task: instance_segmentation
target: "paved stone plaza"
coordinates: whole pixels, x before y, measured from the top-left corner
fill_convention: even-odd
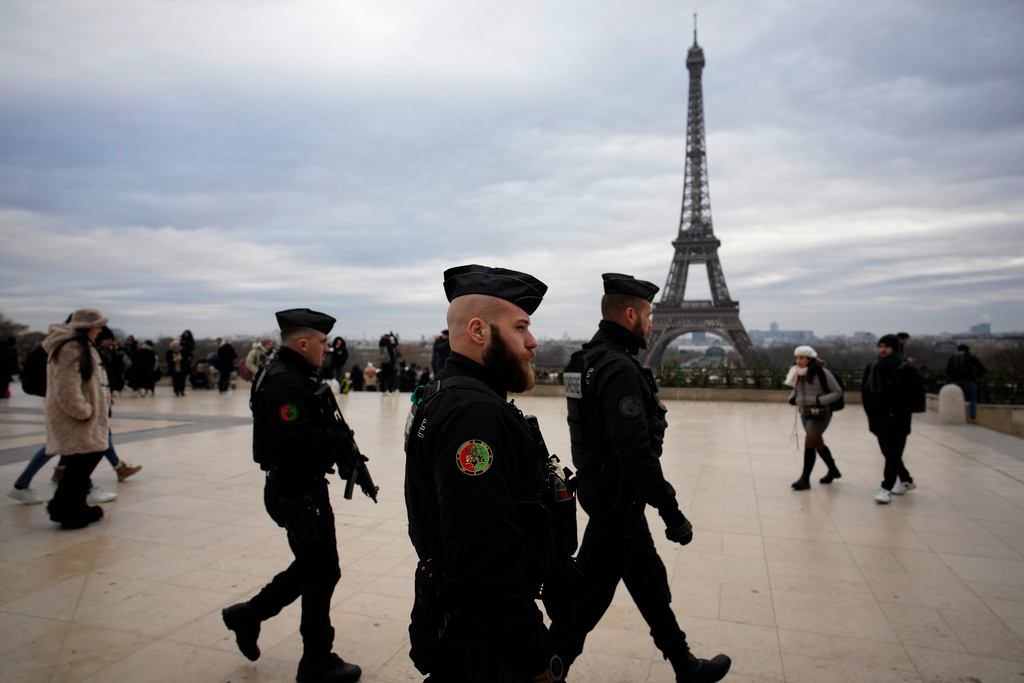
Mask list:
[[[1024,681],[1024,441],[978,427],[943,427],[930,415],[916,416],[905,459],[919,488],[883,507],[873,501],[883,461],[859,405],[838,413],[825,437],[844,476],[828,487],[816,483],[825,470],[819,462],[811,491],[793,492],[803,456],[791,439],[795,412],[786,404],[671,402],[664,466],[696,531],[693,544],[682,548],[664,540],[656,513],[650,519],[673,589],[675,610],[699,657],[725,652],[734,659],[728,682]],[[105,460],[96,468],[95,483],[118,494],[102,521],[80,531],[63,531],[48,520],[44,505],[26,506],[4,496],[0,506],[0,679],[14,683],[44,681],[249,683],[292,680],[301,652],[297,603],[263,626],[258,662],[245,660],[220,620],[221,608],[248,597],[291,561],[285,537],[262,510],[262,475],[252,460],[248,393],[193,392],[181,399],[162,386],[156,399],[120,398],[115,408],[115,444],[121,458],[145,468],[121,484]],[[360,495],[344,502],[340,483],[332,487],[343,576],[332,601],[337,653],[363,667],[365,683],[421,681],[407,657],[406,631],[415,559],[406,533],[402,441],[409,394],[391,398],[367,392],[338,399],[381,487],[380,505]],[[626,591],[622,588],[569,677],[574,682],[674,681]],[[43,439],[42,400],[13,389],[14,397],[0,403],[0,485],[6,492]],[[538,416],[552,452],[569,455],[564,399],[522,396],[516,404]],[[52,497],[51,466],[37,474],[33,487],[44,499]]]

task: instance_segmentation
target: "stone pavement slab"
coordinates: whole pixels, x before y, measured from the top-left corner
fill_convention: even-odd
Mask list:
[[[663,466],[696,530],[693,543],[683,548],[654,535],[669,573],[675,611],[698,656],[727,652],[735,664],[726,680],[739,682],[922,681],[1024,681],[1024,442],[976,426],[940,426],[932,415],[916,416],[905,458],[919,488],[883,507],[872,500],[881,476],[882,458],[858,405],[837,414],[825,435],[843,476],[827,487],[816,482],[825,470],[819,462],[810,491],[792,491],[802,458],[793,409],[787,405],[670,401]],[[246,392],[195,391],[185,397],[121,398],[115,408],[115,443],[120,457],[144,469],[121,484],[107,464],[98,465],[94,481],[118,495],[101,522],[79,531],[61,531],[47,519],[45,508],[0,499],[0,670],[4,681],[207,681],[215,683],[292,680],[301,651],[297,603],[263,625],[258,662],[245,660],[220,620],[220,609],[248,597],[291,561],[284,535],[262,510],[262,475],[251,459],[251,429]],[[338,399],[381,488],[379,505],[362,496],[345,502],[341,482],[331,487],[343,574],[332,603],[338,653],[362,666],[366,683],[394,683],[423,680],[408,661],[407,629],[415,557],[407,536],[403,489],[402,435],[409,397],[356,392]],[[626,591],[621,589],[575,665],[570,680],[603,683],[674,680]],[[0,404],[0,481],[8,488],[42,440],[42,399],[17,393]],[[538,416],[551,452],[569,456],[564,399],[521,396],[516,405]],[[32,484],[42,498],[53,496],[46,467]],[[651,529],[662,528],[652,512]]]

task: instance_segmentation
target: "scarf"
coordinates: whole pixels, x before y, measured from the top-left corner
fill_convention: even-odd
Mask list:
[[[902,359],[898,353],[894,352],[885,358],[878,358],[872,362],[868,369],[868,379],[864,387],[865,391],[876,394],[882,392],[884,388],[884,382],[889,377],[897,370]]]
[[[794,364],[789,370],[786,378],[783,383],[788,386],[795,387],[798,377],[806,375],[808,370],[807,366],[802,368]]]

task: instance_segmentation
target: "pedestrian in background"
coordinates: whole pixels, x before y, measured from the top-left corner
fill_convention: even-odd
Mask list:
[[[903,461],[903,454],[911,427],[913,413],[925,411],[925,399],[923,385],[918,371],[900,355],[900,339],[895,335],[890,334],[879,338],[877,358],[866,367],[861,383],[863,406],[868,418],[869,429],[876,437],[885,460],[883,479],[875,497],[879,504],[889,504],[892,494],[901,495],[917,487]]]
[[[833,374],[825,366],[813,348],[804,344],[795,349],[795,364],[791,367],[784,384],[794,387],[789,398],[790,404],[796,406],[806,433],[805,437],[803,470],[799,479],[792,484],[794,490],[806,490],[810,488],[810,476],[816,460],[816,451],[828,468],[828,472],[819,481],[823,484],[828,484],[841,476],[829,448],[825,445],[823,434],[831,421],[832,413],[830,406],[842,398],[843,392]]]
[[[951,356],[947,363],[946,373],[951,381],[961,388],[969,405],[969,418],[970,423],[976,423],[977,401],[977,381],[986,371],[980,360],[969,351],[969,346],[961,343],[957,348],[957,352]]]

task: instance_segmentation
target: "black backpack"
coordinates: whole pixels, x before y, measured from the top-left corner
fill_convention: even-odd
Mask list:
[[[845,388],[840,375],[836,373],[831,373],[840,389],[842,393],[839,399],[829,405],[831,412],[839,411],[845,409]],[[819,381],[824,391],[828,386],[824,367],[820,367],[818,370]]]
[[[29,395],[46,396],[48,355],[41,345],[30,352],[26,358],[21,373],[21,381],[23,390]]]

